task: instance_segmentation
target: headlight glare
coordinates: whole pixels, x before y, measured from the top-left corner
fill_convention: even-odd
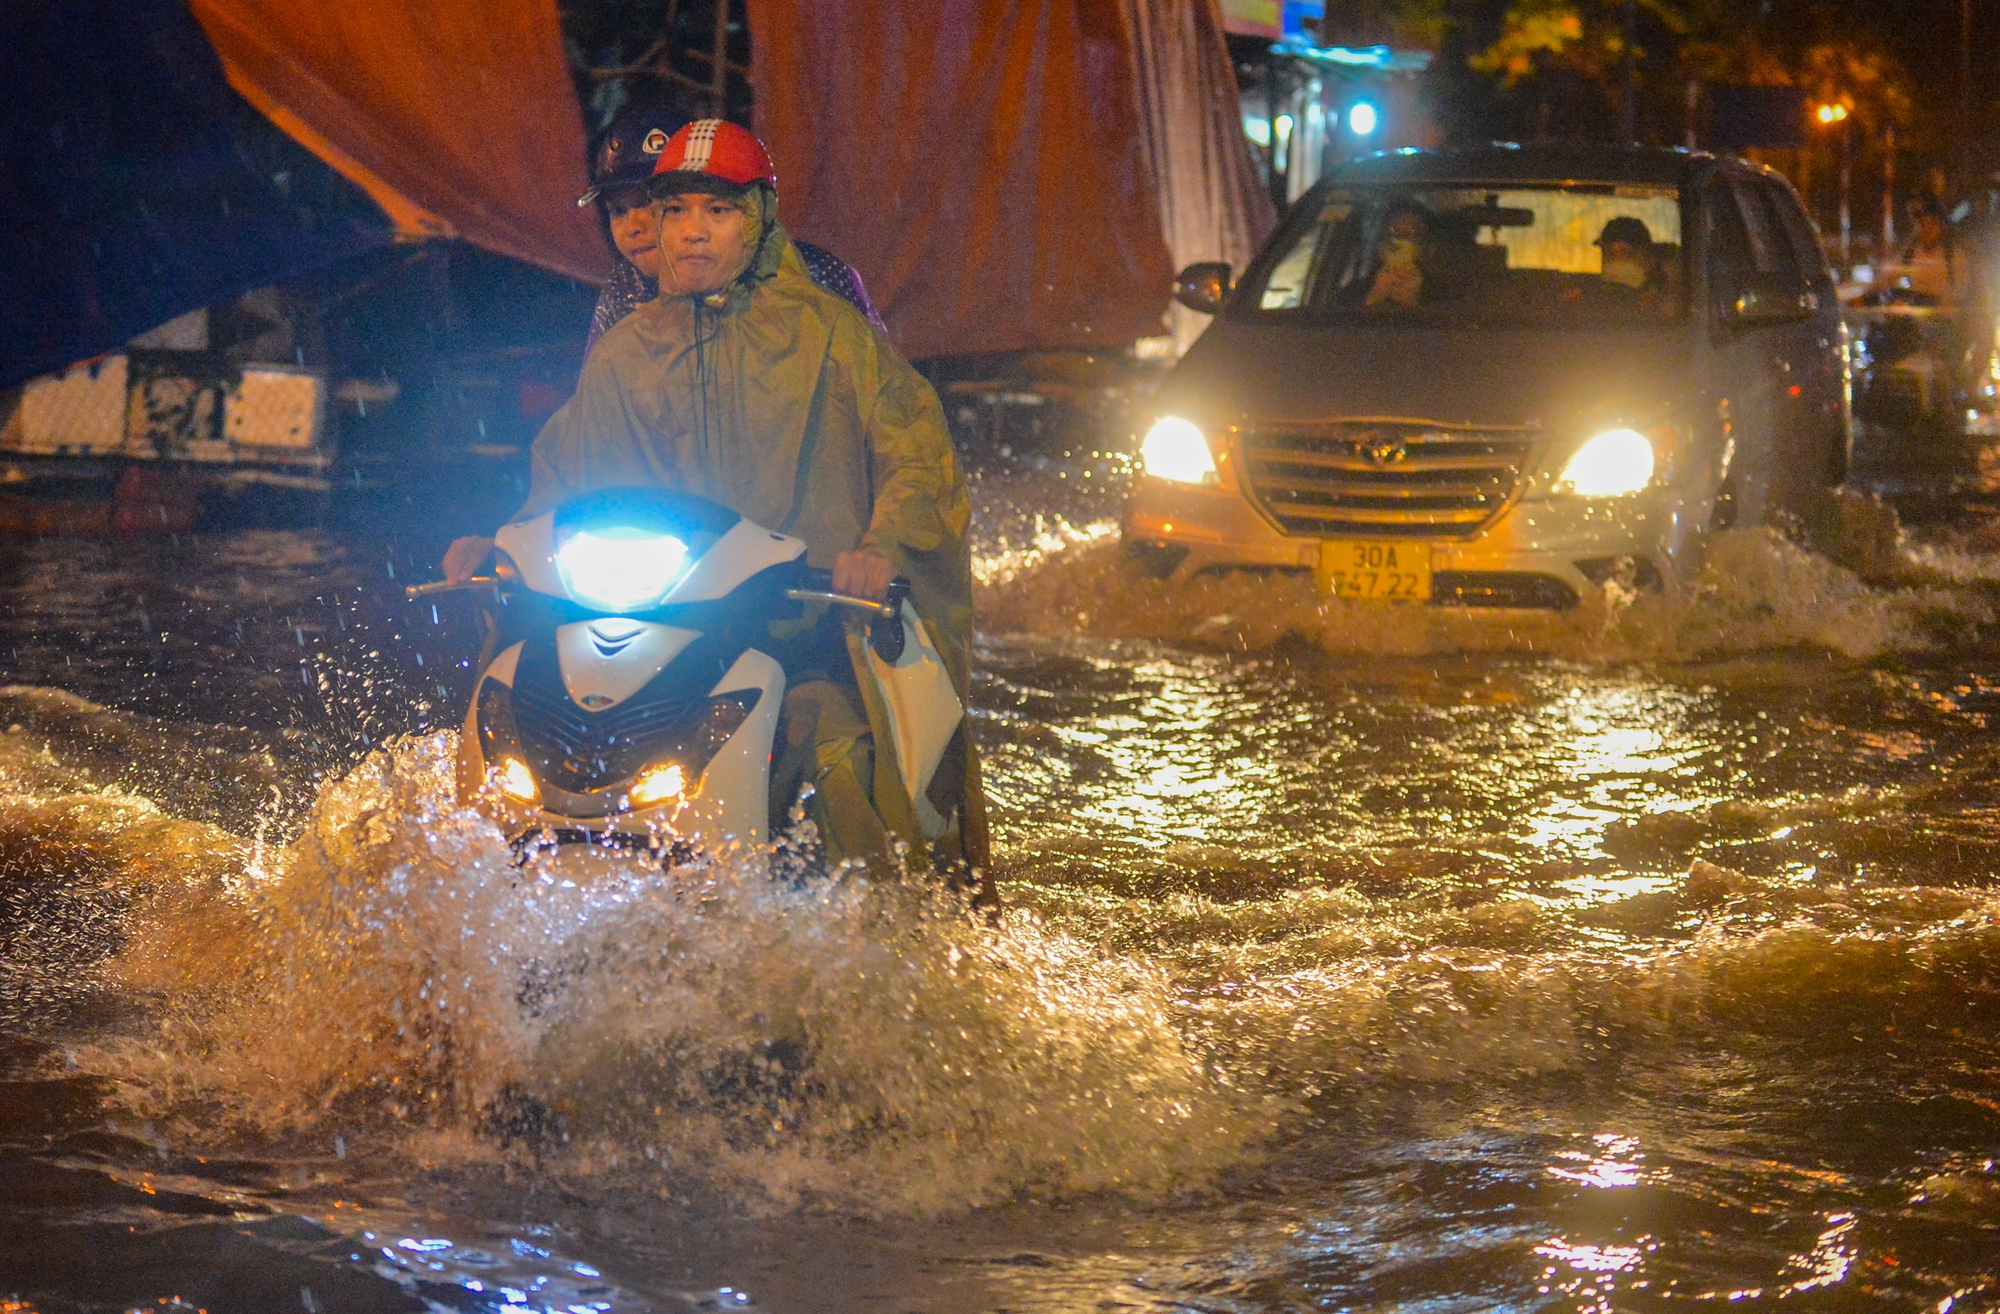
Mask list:
[[[1655,468],[1655,456],[1652,444],[1644,435],[1632,429],[1620,428],[1598,434],[1585,443],[1569,460],[1558,483],[1559,490],[1586,497],[1609,497],[1629,495],[1643,490],[1652,480]]]
[[[678,798],[686,791],[686,773],[680,763],[668,763],[650,768],[640,775],[628,794],[631,804],[636,807],[645,807]]]
[[[500,759],[494,769],[494,779],[501,791],[514,800],[525,803],[533,803],[538,800],[539,791],[532,773],[526,764],[517,757],[508,756]]]
[[[614,528],[598,531],[578,531],[556,551],[556,565],[567,591],[586,605],[613,612],[641,609],[657,604],[687,570],[689,553],[687,544],[677,537],[639,530]]]
[[[1148,475],[1170,481],[1193,484],[1214,483],[1217,476],[1216,467],[1205,436],[1197,426],[1184,419],[1168,416],[1156,421],[1142,442],[1141,454],[1145,471]]]

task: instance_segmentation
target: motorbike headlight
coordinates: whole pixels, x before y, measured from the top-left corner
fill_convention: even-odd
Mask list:
[[[1184,419],[1168,416],[1155,423],[1142,441],[1141,452],[1144,470],[1148,475],[1170,481],[1193,484],[1214,483],[1217,477],[1216,467],[1205,436],[1197,426]]]
[[[554,556],[565,589],[578,600],[597,609],[614,612],[642,609],[658,603],[686,571],[689,557],[688,545],[679,538],[635,529],[610,529],[578,532],[567,538]]]
[[[1655,468],[1655,456],[1652,443],[1636,430],[1621,428],[1601,433],[1590,439],[1570,458],[1558,482],[1558,490],[1586,497],[1609,497],[1629,495],[1643,490],[1652,480]]]
[[[508,756],[500,759],[494,767],[493,776],[495,782],[503,793],[516,801],[533,804],[539,797],[538,787],[531,771],[524,761],[516,757]]]
[[[679,798],[686,790],[686,772],[680,763],[668,763],[650,768],[640,774],[629,792],[630,803],[635,807],[645,807]]]

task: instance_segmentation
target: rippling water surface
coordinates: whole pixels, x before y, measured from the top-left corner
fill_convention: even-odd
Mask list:
[[[982,483],[978,714],[1009,913],[996,931],[895,883],[774,887],[740,854],[671,875],[584,853],[516,872],[496,831],[450,804],[448,733],[469,687],[470,616],[396,600],[439,545],[377,524],[134,543],[45,540],[17,545],[0,575],[0,956],[0,1310],[953,1310],[1648,1309],[1712,1302],[1948,1311],[2000,1308],[2000,811],[2000,537],[1975,515],[1890,543],[1859,506],[1839,565],[1765,532],[1726,536],[1695,599],[1595,606],[1534,624],[1325,603],[1289,577],[1153,583],[1122,566],[1094,473],[993,474]]]

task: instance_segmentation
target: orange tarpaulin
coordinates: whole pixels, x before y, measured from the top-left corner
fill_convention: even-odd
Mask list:
[[[910,357],[1117,344],[1162,332],[1172,270],[1161,232],[1160,202],[1139,120],[1131,33],[1117,0],[877,0],[859,9],[825,0],[749,0],[757,128],[771,149],[779,173],[781,216],[793,231],[832,250],[859,268],[900,349]]]
[[[1240,276],[1275,222],[1274,206],[1259,177],[1242,128],[1240,99],[1224,36],[1224,13],[1215,0],[1122,0],[1134,41],[1141,120],[1160,191],[1162,228],[1175,265],[1224,260]],[[1207,324],[1209,318],[1175,304],[1169,318],[1178,346],[1184,350]]]
[[[567,68],[553,0],[428,0],[399,4],[294,0],[189,0],[235,89],[276,123],[375,198],[404,233],[456,235],[483,247],[596,283],[606,275],[609,259],[593,214],[573,204],[585,186],[585,131]]]

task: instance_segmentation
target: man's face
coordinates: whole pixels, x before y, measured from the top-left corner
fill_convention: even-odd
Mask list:
[[[658,230],[650,209],[651,202],[643,183],[607,190],[602,196],[613,241],[622,256],[648,278],[657,278],[659,269]]]
[[[655,203],[659,219],[658,238],[661,287],[689,295],[701,295],[724,288],[741,270],[745,264],[748,232],[747,216],[732,201],[708,194],[692,193],[665,197]]]
[[[1634,288],[1642,288],[1651,280],[1653,272],[1652,251],[1633,243],[1615,239],[1602,243],[1602,276],[1607,281]]]

